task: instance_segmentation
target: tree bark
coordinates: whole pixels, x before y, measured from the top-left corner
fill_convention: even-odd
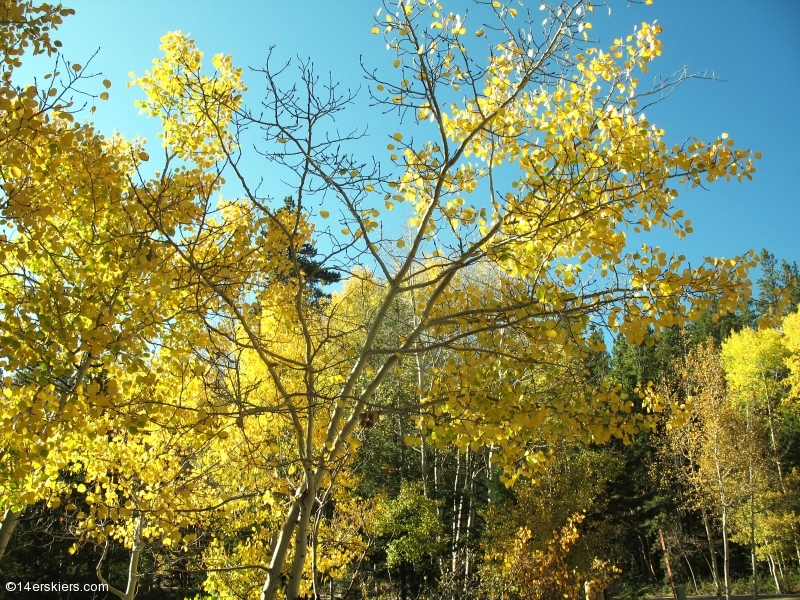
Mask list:
[[[758,580],[755,535],[755,512],[754,508],[755,482],[752,450],[748,454],[748,473],[749,493],[750,517],[749,521],[750,531],[751,567],[752,569],[752,594],[753,600],[756,600],[758,595]],[[747,432],[752,441],[754,435],[752,417],[752,406],[748,403],[747,416]]]
[[[783,568],[783,564],[785,561],[782,551],[779,551],[777,559],[775,562],[780,573],[780,577],[782,581],[786,584],[786,577]]]
[[[670,584],[675,600],[678,600],[678,598],[671,568],[668,551],[666,546],[665,539],[663,535],[663,532],[660,528],[658,531],[662,549],[664,554],[664,559],[667,572]]]
[[[136,521],[133,543],[131,550],[127,582],[126,588],[124,592],[116,588],[109,583],[102,574],[102,567],[107,553],[108,543],[107,539],[100,559],[96,567],[96,573],[99,580],[108,587],[108,591],[120,598],[122,600],[134,600],[138,586],[139,576],[139,565],[142,551],[144,547],[142,536],[144,518],[140,515]]]
[[[426,437],[420,429],[421,469],[421,477],[424,497],[429,499],[429,467],[428,463]],[[415,367],[417,378],[417,389],[419,390],[417,398],[418,403],[422,405],[423,373],[423,367],[421,353],[415,353]],[[412,295],[412,305],[416,309],[414,299]],[[420,415],[422,415],[422,409],[420,409]]]
[[[295,550],[290,573],[287,585],[286,596],[287,600],[297,600],[299,597],[299,590],[302,579],[303,571],[308,551],[308,543],[307,539],[311,514],[315,497],[314,491],[309,488],[305,492],[299,503],[300,507],[300,512],[295,534]]]
[[[725,483],[719,453],[719,446],[718,431],[715,431],[713,444],[714,462],[715,471],[717,482],[722,521],[721,523],[723,540],[724,587],[726,600],[731,600],[730,579],[730,557],[728,537],[728,511],[727,500],[725,492]]]
[[[755,540],[755,530],[753,506],[753,501],[751,497],[750,532],[751,564],[752,574],[752,596],[754,600],[756,600],[758,595],[758,583],[757,562]]]
[[[787,491],[783,475],[783,467],[780,459],[780,455],[777,444],[773,414],[770,400],[769,389],[766,379],[766,374],[762,375],[765,393],[768,420],[770,431],[770,439],[779,481],[782,493],[786,495]],[[800,566],[800,545],[796,528],[794,523],[790,523],[790,528],[794,545],[798,559],[798,563]]]
[[[275,600],[277,591],[282,582],[282,571],[291,538],[300,510],[299,503],[300,499],[295,499],[290,508],[285,519],[276,544],[274,548],[267,577],[262,589],[261,600]]]
[[[768,563],[775,582],[776,588],[776,592],[781,595],[782,592],[780,582],[778,576],[776,564],[773,557],[770,553],[768,556]]]
[[[5,512],[3,521],[0,525],[0,558],[1,560],[6,551],[12,534],[19,522],[22,512],[22,511],[17,512],[9,509]]]
[[[452,533],[451,541],[452,545],[451,558],[451,574],[454,582],[456,577],[457,565],[457,559],[459,543],[461,514],[461,503],[463,500],[463,496],[459,494],[459,486],[461,471],[460,451],[456,451],[456,458],[457,462],[453,490],[453,510],[451,527]]]
[[[720,583],[716,553],[711,529],[707,513],[704,507],[701,512],[704,526],[705,527],[711,561],[710,562],[713,578],[715,585],[715,595],[721,600],[721,587]]]
[[[682,554],[685,560],[691,576],[696,595],[699,595],[699,590],[695,574],[690,560],[686,553],[681,550],[681,554]]]
[[[475,499],[475,481],[478,476],[480,469],[475,470],[476,461],[474,455],[471,465],[469,495],[467,514],[468,515],[466,529],[465,559],[464,576],[464,594],[467,595],[471,577],[471,569],[473,568],[471,551],[468,545],[471,540],[474,526],[475,514],[474,497]]]
[[[653,566],[641,535],[637,534],[637,538],[639,542],[640,548],[645,566],[649,568],[650,574],[649,576],[652,577],[652,581],[656,581],[657,579]]]
[[[727,526],[727,509],[723,506],[722,517],[723,552],[724,554],[723,560],[724,570],[724,584],[726,600],[731,600],[730,585],[730,560],[728,539]]]

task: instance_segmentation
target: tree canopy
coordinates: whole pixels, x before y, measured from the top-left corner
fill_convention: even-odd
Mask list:
[[[322,580],[344,579],[381,542],[387,566],[407,574],[414,564],[443,551],[442,511],[452,511],[452,566],[477,515],[477,487],[536,481],[560,466],[562,455],[595,464],[574,445],[631,444],[637,434],[656,431],[667,409],[673,428],[693,417],[691,398],[660,393],[641,367],[627,379],[603,373],[604,331],[640,354],[713,311],[715,320],[747,309],[755,252],[689,267],[684,257],[647,243],[631,249],[630,236],[664,228],[680,239],[693,231],[676,201],[680,188],[751,177],[758,153],[738,148],[728,135],[671,146],[643,110],[683,79],[666,79],[644,89],[639,80],[661,53],[660,26],[643,23],[602,49],[588,39],[595,2],[579,0],[542,5],[545,23],[509,3],[475,2],[485,25],[425,0],[383,6],[371,31],[387,43],[389,68],[365,72],[374,105],[399,116],[397,130],[385,132],[389,156],[359,157],[349,149],[361,134],[337,132],[334,120],[353,103],[353,95],[319,78],[310,62],[274,67],[274,60],[246,75],[230,56],[216,55],[208,64],[190,36],[169,32],[151,69],[129,82],[142,90],[141,111],[161,123],[162,157],[148,156],[143,140],[101,135],[88,121],[79,122],[73,96],[108,99],[111,81],[99,83],[59,55],[40,84],[19,88],[16,73],[26,53],[55,55],[50,33],[71,10],[44,4],[5,0],[0,8],[2,233],[0,237],[0,363],[3,373],[0,503],[6,540],[22,512],[44,507],[66,514],[72,553],[96,547],[96,574],[120,598],[133,599],[144,568],[206,573],[205,590],[220,597],[319,597]],[[742,331],[722,348],[731,394],[768,411],[778,410],[784,367],[797,354],[763,332]],[[557,533],[536,531],[497,543],[532,556],[520,563],[541,589],[562,589],[536,577],[555,564],[572,578],[564,589],[580,589],[579,572],[606,582],[619,570],[602,559],[572,572],[565,560],[583,520],[577,506],[547,522]],[[360,522],[361,451],[381,439],[400,454],[403,473],[419,462],[419,484],[394,485],[395,498],[363,505],[372,522]],[[783,288],[793,289],[797,269],[764,261],[776,297],[759,300],[783,316]],[[281,170],[292,196],[275,199],[270,181],[252,180],[244,164],[254,156]],[[454,489],[468,490],[448,506],[431,492],[440,486],[442,460],[455,461]],[[116,544],[131,553],[125,584],[108,580],[107,553]],[[619,469],[613,461],[597,459],[599,479],[585,503],[593,503]],[[780,344],[760,363],[735,344]],[[666,343],[660,365],[669,365],[677,352]],[[265,90],[256,105],[248,88]],[[758,388],[763,374],[775,382]]]

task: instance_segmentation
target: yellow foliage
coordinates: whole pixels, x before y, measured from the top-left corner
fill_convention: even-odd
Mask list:
[[[785,318],[782,327],[782,331],[784,335],[784,342],[790,353],[785,359],[785,363],[790,372],[788,379],[788,383],[790,384],[792,397],[796,399],[800,398],[800,312],[796,311]]]
[[[531,532],[524,528],[520,529],[509,552],[487,555],[487,561],[497,563],[499,568],[485,572],[485,584],[492,597],[501,600],[516,598],[523,600],[560,600],[579,597],[586,581],[591,580],[595,587],[603,589],[621,574],[621,570],[605,561],[595,558],[589,571],[584,573],[568,563],[569,553],[580,537],[578,527],[585,517],[582,513],[571,516],[562,528],[554,532],[545,549],[534,549],[530,547]]]
[[[137,85],[147,92],[147,100],[136,102],[147,115],[161,118],[163,130],[162,137],[164,145],[169,151],[174,151],[177,157],[193,162],[201,167],[209,167],[216,161],[223,159],[237,148],[236,138],[227,130],[234,114],[240,106],[242,94],[246,89],[241,80],[242,69],[233,69],[231,56],[216,55],[212,61],[215,71],[212,76],[204,75],[201,70],[202,53],[198,51],[193,41],[179,32],[171,32],[162,38],[163,59],[155,61],[153,69],[140,78],[132,80],[128,85]]]
[[[736,148],[727,136],[671,149],[637,106],[638,75],[661,53],[660,27],[644,23],[624,42],[575,54],[575,78],[546,70],[589,23],[567,22],[538,53],[522,37],[493,42],[491,33],[515,28],[487,28],[479,39],[491,45],[481,76],[471,80],[474,63],[459,40],[467,31],[460,16],[420,1],[380,23],[401,78],[385,102],[434,121],[434,139],[420,144],[407,132],[391,131],[394,174],[369,173],[311,129],[342,107],[314,96],[310,70],[302,71],[307,83],[286,94],[277,90],[275,75],[266,70],[269,115],[257,119],[244,108],[242,72],[227,55],[215,56],[209,73],[194,42],[179,32],[168,33],[152,69],[132,82],[143,89],[142,112],[160,119],[164,158],[151,177],[141,172],[149,158],[142,141],[102,136],[48,89],[16,89],[11,82],[25,49],[50,54],[57,47],[48,34],[70,10],[6,0],[0,3],[0,93],[0,171],[4,201],[0,239],[0,367],[3,371],[0,509],[79,494],[90,508],[72,517],[81,540],[117,539],[130,547],[138,536],[174,548],[191,541],[204,514],[214,514],[229,532],[256,527],[236,548],[210,542],[207,560],[223,566],[250,561],[262,570],[271,552],[292,596],[308,590],[307,528],[318,524],[333,558],[320,564],[332,574],[354,559],[365,542],[313,519],[314,498],[327,489],[342,503],[340,522],[350,522],[342,485],[359,432],[385,411],[401,410],[389,384],[404,377],[416,390],[401,409],[418,415],[419,432],[434,444],[492,448],[506,484],[535,475],[555,460],[540,448],[562,440],[601,443],[654,427],[652,415],[637,411],[618,385],[590,386],[582,362],[594,346],[585,332],[599,318],[631,341],[696,318],[713,297],[729,312],[748,299],[747,269],[754,264],[752,254],[684,268],[685,258],[655,247],[628,248],[628,233],[667,227],[681,239],[693,229],[675,203],[677,184],[752,177],[754,153]],[[290,169],[299,186],[282,208],[271,205],[238,167],[241,127],[259,128],[280,150],[263,154]],[[573,588],[575,576],[562,560],[577,537],[577,516],[552,541],[552,557],[524,551],[530,539],[520,532],[520,568],[539,595]],[[340,220],[324,233],[331,250],[319,262],[345,279],[341,290],[322,302],[314,294],[315,213]],[[245,596],[255,594],[249,569],[209,578],[209,592]],[[380,188],[386,208],[409,202],[408,234],[399,241],[374,205]],[[637,391],[646,411],[660,411],[659,397],[646,387]],[[240,197],[225,199],[220,192],[229,172],[241,185]],[[461,104],[444,103],[468,80],[479,84]],[[83,475],[78,487],[58,480],[64,467]],[[268,528],[290,531],[267,549]],[[274,573],[264,598],[272,600],[281,584]],[[69,86],[83,76],[81,65],[70,65]],[[517,10],[496,6],[501,25]],[[429,11],[435,21],[427,28],[418,17]],[[323,193],[330,212],[314,206]]]
[[[770,414],[775,410],[780,400],[780,392],[783,385],[780,372],[789,356],[789,350],[783,339],[781,331],[774,329],[754,330],[746,328],[739,332],[735,332],[722,344],[721,355],[725,370],[728,389],[732,397],[742,405],[753,404],[766,407]]]

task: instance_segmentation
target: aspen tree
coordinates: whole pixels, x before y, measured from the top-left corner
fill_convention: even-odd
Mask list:
[[[593,390],[574,368],[590,347],[585,330],[594,318],[638,344],[647,332],[697,319],[712,294],[728,312],[747,299],[746,273],[754,255],[712,260],[694,269],[659,247],[627,248],[627,232],[667,228],[680,238],[692,232],[691,223],[675,205],[678,186],[752,177],[754,153],[736,147],[725,132],[709,143],[696,140],[670,148],[642,111],[652,97],[679,83],[682,77],[641,91],[638,77],[661,52],[660,26],[644,23],[603,50],[588,43],[592,2],[559,2],[535,16],[499,2],[482,3],[493,20],[485,29],[438,5],[420,1],[383,7],[372,32],[385,37],[397,76],[370,74],[374,101],[417,121],[416,128],[388,134],[389,168],[359,160],[341,147],[358,135],[324,135],[324,126],[353,100],[334,85],[323,88],[310,62],[299,65],[301,86],[282,88],[283,71],[271,58],[261,71],[267,93],[258,112],[244,106],[241,74],[228,57],[216,56],[212,76],[202,72],[199,52],[187,37],[172,33],[164,39],[165,56],[137,82],[148,93],[142,109],[163,121],[167,161],[162,182],[136,189],[138,200],[161,239],[182,261],[186,276],[219,320],[235,324],[236,344],[247,346],[263,361],[277,394],[270,410],[286,415],[300,464],[293,478],[294,493],[276,539],[262,598],[272,600],[285,583],[285,597],[295,599],[301,587],[317,491],[345,451],[366,412],[381,412],[374,399],[390,372],[407,356],[446,348],[448,357],[417,406],[424,432],[434,443],[494,447],[506,484],[545,465],[548,456],[531,450],[531,441],[628,439],[651,424],[613,385]],[[327,245],[320,264],[373,287],[375,300],[355,351],[341,351],[331,318],[340,310],[335,300],[322,312],[308,306],[297,250],[312,239],[312,232]],[[292,211],[279,208],[239,168],[244,130],[262,134],[261,155],[286,170],[296,186]],[[382,336],[397,301],[415,305],[415,318],[405,335],[392,341]],[[256,326],[265,311],[278,323],[293,330],[298,342],[290,347],[270,344]],[[211,196],[226,169],[244,197],[230,202],[219,220]],[[386,214],[401,203],[409,208],[410,241],[392,233]],[[271,288],[266,273],[277,268],[297,282],[278,292]],[[160,200],[177,184],[188,192],[172,206]],[[488,43],[488,58],[478,60],[468,35]],[[638,401],[658,411],[659,401],[642,388]],[[470,268],[480,265],[478,280],[471,281]],[[341,376],[338,387],[318,387]],[[217,250],[204,244],[217,234]]]
[[[582,358],[602,343],[586,333],[595,321],[633,341],[697,318],[713,296],[727,312],[748,299],[747,269],[754,264],[752,254],[687,267],[685,259],[653,245],[629,248],[628,235],[665,227],[680,238],[692,232],[691,223],[675,204],[679,186],[697,186],[720,179],[751,179],[757,154],[737,147],[725,132],[709,143],[694,139],[669,148],[664,131],[644,117],[647,104],[685,79],[685,74],[642,90],[638,79],[661,53],[660,26],[643,23],[604,49],[589,43],[591,0],[564,0],[529,12],[500,2],[476,2],[489,17],[485,27],[428,0],[383,6],[372,32],[385,37],[394,71],[369,73],[373,101],[406,117],[403,131],[387,131],[388,161],[360,160],[346,150],[359,134],[336,134],[326,128],[353,100],[351,93],[321,83],[310,63],[300,64],[300,86],[286,86],[273,58],[252,76],[262,77],[267,93],[258,111],[246,107],[244,75],[230,56],[216,55],[204,69],[201,52],[187,36],[174,31],[163,38],[164,56],[134,82],[146,93],[139,108],[162,121],[163,162],[151,161],[141,142],[102,137],[88,124],[75,126],[65,103],[42,112],[37,90],[6,93],[2,116],[15,134],[2,149],[3,223],[11,233],[3,236],[2,364],[4,384],[3,508],[15,511],[41,497],[32,481],[43,473],[50,454],[67,456],[61,440],[109,413],[133,435],[159,425],[148,416],[146,397],[127,404],[116,373],[147,378],[156,362],[195,367],[198,381],[225,357],[242,351],[266,383],[255,396],[235,392],[195,411],[198,438],[271,418],[283,433],[277,451],[290,458],[284,491],[274,508],[281,525],[262,539],[271,556],[261,598],[296,598],[306,587],[309,540],[320,495],[346,466],[357,430],[390,409],[380,391],[406,358],[442,353],[411,410],[430,444],[476,450],[488,446],[507,486],[538,472],[554,459],[539,449],[561,440],[600,443],[651,428],[662,401],[645,387],[631,399],[615,385],[593,386],[583,373]],[[294,188],[291,203],[278,203],[241,168],[247,132],[263,136],[257,152],[283,170]],[[320,267],[342,274],[344,289],[327,303],[315,302],[303,252],[316,245]],[[4,63],[14,68],[22,47],[14,27],[4,27]],[[392,208],[407,208],[409,236],[393,229]],[[391,316],[398,303],[413,312],[401,333]],[[27,126],[38,118],[45,132],[26,144]],[[184,397],[164,398],[165,409],[184,410]],[[38,25],[32,25],[34,48],[47,48]],[[221,196],[225,180],[239,187],[235,198]],[[34,10],[30,3],[4,2],[11,9]],[[351,321],[348,312],[361,301],[366,309]],[[114,375],[103,388],[104,369]]]

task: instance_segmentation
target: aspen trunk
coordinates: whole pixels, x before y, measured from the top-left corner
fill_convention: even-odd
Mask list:
[[[782,551],[779,551],[779,555],[775,561],[778,569],[780,573],[780,577],[783,582],[786,583],[786,577],[784,573],[783,566],[785,559]]]
[[[781,491],[785,495],[787,491],[783,475],[783,469],[777,445],[773,415],[768,388],[765,374],[763,380],[765,392],[768,420],[770,432],[770,438]],[[790,529],[792,533],[792,537],[796,553],[798,557],[798,564],[800,567],[800,545],[796,528],[795,523],[790,523]]]
[[[287,586],[286,595],[287,600],[297,600],[299,597],[299,590],[302,579],[303,571],[308,552],[308,543],[307,538],[309,530],[310,518],[312,511],[315,495],[310,488],[305,491],[299,503],[299,519],[297,523],[295,535],[295,551]]]
[[[639,542],[640,548],[645,566],[648,567],[653,581],[656,581],[657,579],[654,569],[645,545],[641,535],[636,535]]]
[[[752,570],[752,594],[753,600],[756,600],[758,595],[758,580],[755,535],[755,512],[754,507],[755,483],[753,463],[752,452],[748,452],[748,479],[750,496],[749,500],[750,508],[750,517],[749,521],[750,531],[751,566]],[[752,408],[748,404],[747,421],[747,432],[752,439],[753,434],[752,413]]]
[[[476,461],[474,456],[471,464],[469,496],[467,512],[466,539],[468,545],[471,540],[475,517],[475,508],[474,504],[475,490],[475,480],[478,474],[475,469],[475,465]],[[464,583],[464,593],[467,594],[471,576],[472,562],[472,558],[470,548],[466,545],[465,550]]]
[[[282,572],[290,542],[292,534],[295,528],[298,516],[300,512],[299,499],[295,499],[285,519],[276,544],[274,548],[266,580],[262,589],[261,600],[275,600],[277,592],[282,582]]]
[[[311,539],[311,572],[312,592],[315,599],[320,597],[317,591],[318,567],[318,534],[323,512],[327,499],[323,498],[317,507],[316,514],[312,528]]]
[[[755,528],[754,519],[753,502],[751,496],[750,533],[751,563],[752,575],[752,596],[754,600],[756,600],[758,595],[758,583],[757,562],[755,540]]]
[[[421,453],[421,475],[423,491],[423,496],[429,499],[429,468],[427,454],[426,436],[420,431]],[[417,389],[420,390],[417,400],[421,404],[422,400],[423,378],[423,371],[422,358],[418,352],[415,356],[415,363],[417,379]],[[419,413],[422,414],[422,409]]]
[[[691,562],[685,552],[684,553],[681,549],[681,553],[684,558],[692,578],[693,584],[695,591],[695,595],[699,594],[699,590],[696,578]]]
[[[434,496],[438,498],[439,485],[440,473],[438,465],[438,461],[439,455],[438,451],[434,445],[433,454],[433,488]]]
[[[724,582],[725,596],[726,600],[731,600],[730,581],[730,560],[727,525],[727,510],[723,508],[722,521],[723,549]]]
[[[19,522],[22,512],[23,511],[16,512],[9,509],[4,513],[4,519],[0,525],[0,558],[1,560],[6,551],[12,534]]]
[[[704,527],[705,527],[711,561],[710,562],[713,578],[715,585],[715,595],[721,600],[721,588],[719,576],[717,558],[711,529],[707,513],[705,509],[702,509],[702,515]]]
[[[143,517],[139,517],[136,523],[136,528],[134,536],[134,542],[131,553],[131,557],[129,565],[128,579],[126,588],[126,592],[124,600],[133,600],[136,594],[139,580],[139,563],[144,544],[142,539],[143,521]]]
[[[460,452],[456,452],[457,465],[453,489],[452,539],[451,570],[453,581],[455,581],[457,566],[457,559],[460,534],[461,516],[461,512],[463,499],[463,495],[458,493],[460,480],[461,468]]]
[[[722,520],[723,553],[724,583],[725,594],[726,600],[731,600],[730,579],[730,555],[728,537],[728,510],[724,479],[720,459],[718,454],[719,448],[718,432],[714,433],[714,462]]]
[[[142,533],[144,524],[144,518],[140,516],[136,519],[133,544],[131,550],[126,588],[124,592],[116,588],[108,582],[102,574],[102,567],[106,556],[108,545],[108,541],[106,541],[101,557],[96,567],[96,573],[100,581],[107,586],[108,591],[120,598],[122,600],[134,600],[138,587],[139,577],[140,579],[139,568],[141,555],[144,545],[142,537]]]
[[[768,556],[768,562],[770,569],[773,576],[776,587],[776,592],[781,595],[782,591],[780,583],[778,576],[776,564],[773,557],[770,553]]]

